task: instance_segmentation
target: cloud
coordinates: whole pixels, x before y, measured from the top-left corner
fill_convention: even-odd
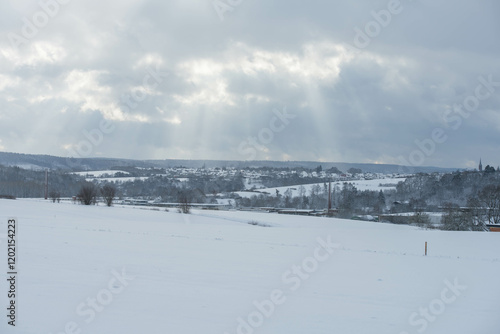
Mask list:
[[[477,108],[458,130],[450,129],[445,116],[475,90],[479,76],[491,75],[500,82],[500,66],[498,62],[500,22],[496,18],[500,5],[493,0],[472,3],[465,1],[401,1],[403,9],[363,50],[354,48],[355,29],[375,20],[372,13],[387,9],[387,2],[359,1],[355,2],[296,1],[244,1],[220,19],[210,2],[145,0],[137,1],[92,0],[61,5],[56,15],[20,48],[13,47],[7,34],[22,34],[24,22],[42,9],[39,4],[31,2],[5,2],[0,5],[0,93],[0,138],[3,150],[31,153],[65,155],[68,147],[74,146],[84,139],[84,131],[95,129],[103,119],[113,122],[115,128],[93,152],[103,156],[134,158],[246,159],[238,149],[241,143],[258,136],[274,117],[273,110],[286,108],[297,117],[256,151],[258,159],[279,159],[392,163],[416,149],[415,141],[427,139],[435,128],[445,128],[449,139],[436,147],[435,154],[426,157],[425,164],[449,167],[466,167],[479,156],[491,156],[491,165],[500,164],[494,157],[500,135],[500,124],[495,111],[499,102],[500,88]]]

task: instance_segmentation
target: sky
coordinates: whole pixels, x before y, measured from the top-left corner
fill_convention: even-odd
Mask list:
[[[500,2],[493,0],[466,1],[438,0],[305,1],[289,0],[85,0],[5,0],[0,3],[0,151],[79,157],[108,157],[140,159],[281,160],[298,160],[395,164],[465,168],[475,168],[482,157],[483,165],[500,165]]]

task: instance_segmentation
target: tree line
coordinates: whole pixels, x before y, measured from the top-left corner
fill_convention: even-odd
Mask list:
[[[459,229],[480,230],[485,228],[485,224],[500,224],[500,172],[489,166],[483,171],[459,171],[444,174],[434,173],[428,174],[420,173],[409,177],[392,188],[374,191],[357,189],[352,183],[346,182],[338,184],[332,183],[331,200],[333,207],[338,209],[340,218],[348,218],[357,215],[377,215],[393,213],[414,212],[413,222],[423,226],[429,223],[425,212],[443,212],[443,226],[448,229]],[[266,207],[324,210],[328,207],[329,191],[328,182],[319,182],[312,186],[304,187],[303,182],[319,181],[315,178],[300,178],[297,173],[281,177],[263,178],[263,185],[277,187],[288,186],[296,188],[270,195],[258,194],[249,198],[242,198],[233,193],[245,189],[243,174],[237,173],[232,176],[221,177],[212,175],[191,175],[183,181],[162,175],[152,176],[145,179],[138,178],[122,183],[100,183],[96,181],[88,182],[84,177],[63,171],[52,170],[49,174],[49,195],[53,201],[57,201],[62,197],[76,197],[84,204],[93,204],[100,198],[110,206],[115,198],[130,198],[158,199],[163,202],[188,204],[193,203],[216,203],[218,195],[222,194],[226,198],[232,198],[236,207]],[[43,197],[45,190],[45,172],[14,167],[0,166],[0,197],[8,198],[17,197]],[[322,172],[319,166],[316,171]]]

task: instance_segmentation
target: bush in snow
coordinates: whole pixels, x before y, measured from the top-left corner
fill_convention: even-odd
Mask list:
[[[96,204],[97,196],[97,189],[95,185],[91,183],[87,183],[83,185],[78,193],[77,197],[80,201],[82,204],[87,205]]]

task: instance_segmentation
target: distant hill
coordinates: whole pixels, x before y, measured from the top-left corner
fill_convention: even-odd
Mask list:
[[[341,163],[329,162],[297,161],[235,161],[213,160],[181,160],[177,159],[155,160],[139,160],[108,158],[70,158],[42,155],[21,154],[17,153],[0,152],[0,165],[9,166],[18,166],[25,169],[56,169],[77,171],[94,170],[103,170],[121,167],[159,167],[163,168],[176,167],[200,168],[204,166],[207,168],[221,167],[232,167],[241,168],[250,167],[295,168],[300,167],[313,169],[321,165],[324,170],[335,167],[344,172],[351,168],[357,168],[366,173],[414,173],[449,172],[456,171],[456,168],[424,167],[408,167],[386,164]]]
[[[108,169],[115,166],[149,167],[152,164],[147,164],[141,161],[122,159],[94,158],[69,158],[44,155],[38,155],[24,154],[0,152],[0,165],[9,166],[18,166],[27,169],[57,169],[77,171]]]

